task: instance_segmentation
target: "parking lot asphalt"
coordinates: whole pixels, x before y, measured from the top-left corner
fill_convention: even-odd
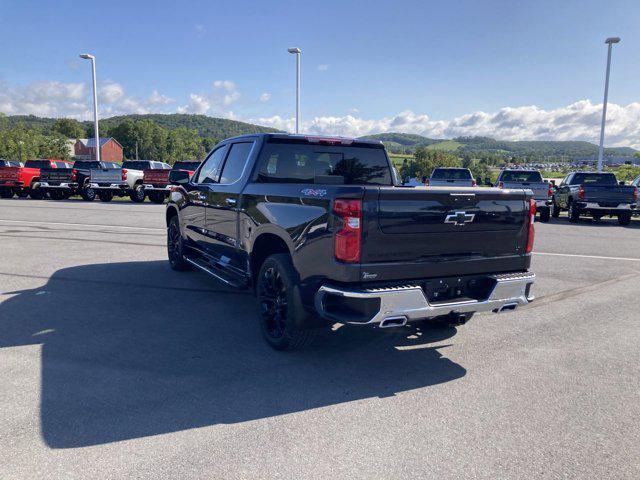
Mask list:
[[[569,224],[565,218],[537,226],[535,303],[507,315],[481,314],[463,327],[376,330],[343,326],[321,336],[309,349],[291,353],[274,352],[260,339],[252,296],[229,290],[199,272],[171,272],[166,261],[163,207],[151,204],[62,202],[0,199],[0,479],[39,478],[440,478],[640,478],[640,219],[625,229],[612,220]]]

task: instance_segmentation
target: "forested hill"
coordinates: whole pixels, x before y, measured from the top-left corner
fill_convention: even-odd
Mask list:
[[[412,153],[421,146],[431,150],[440,150],[454,152],[460,155],[468,154],[474,156],[486,154],[502,156],[531,157],[535,158],[552,157],[560,158],[564,157],[568,160],[596,156],[598,149],[597,145],[584,141],[502,141],[487,137],[460,137],[450,140],[437,140],[414,134],[392,133],[381,133],[383,134],[370,135],[362,138],[381,140],[392,153]],[[605,148],[607,155],[626,156],[632,157],[637,151],[629,147]]]
[[[157,125],[170,130],[181,128],[196,130],[199,137],[222,139],[243,134],[277,132],[275,129],[227,119],[210,117],[204,115],[182,114],[147,114],[143,115],[133,114],[100,119],[101,130],[108,131],[125,120],[131,120],[135,122],[145,120],[151,121]],[[57,119],[53,118],[43,118],[30,115],[19,115],[5,117],[9,127],[21,125],[28,128],[36,127],[46,134],[50,133]],[[93,121],[79,122],[90,133],[93,126]]]

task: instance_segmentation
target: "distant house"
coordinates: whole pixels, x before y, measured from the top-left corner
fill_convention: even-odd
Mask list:
[[[99,138],[101,157],[102,161],[121,162],[123,159],[123,147],[112,137]],[[78,139],[75,143],[74,149],[76,158],[82,160],[90,160],[96,158],[95,138],[90,138],[88,139]]]

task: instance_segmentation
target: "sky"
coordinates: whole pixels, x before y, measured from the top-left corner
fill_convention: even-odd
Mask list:
[[[640,145],[640,1],[496,1],[345,1],[202,1],[131,0],[123,2],[0,0],[0,113],[92,119],[90,64],[77,56],[85,51],[96,55],[101,117],[130,113],[196,113],[293,130],[295,119],[295,57],[287,52],[287,47],[301,47],[301,112],[303,132],[354,136],[389,131],[416,133],[435,138],[451,138],[462,135],[483,135],[505,140],[598,140],[606,61],[605,37],[618,36],[623,39],[613,50],[606,145]]]

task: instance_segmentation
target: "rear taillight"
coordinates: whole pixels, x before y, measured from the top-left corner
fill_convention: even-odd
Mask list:
[[[121,179],[122,181],[126,181],[127,179],[127,171],[126,169],[122,169],[121,174]]]
[[[472,180],[472,187],[476,187],[477,185],[477,184],[476,180]]]
[[[553,195],[553,186],[550,182],[548,185],[548,190],[547,195],[548,197],[552,197]]]
[[[580,200],[584,200],[585,196],[585,190],[584,185],[580,185],[579,188],[578,193],[578,197]]]
[[[534,223],[536,211],[536,203],[534,199],[530,199],[529,208],[529,216],[528,235],[526,249],[526,253],[531,253],[533,249],[535,237]]]
[[[71,174],[71,181],[74,182],[77,180],[77,171],[76,169],[72,169]]]
[[[498,188],[503,189],[504,187],[504,182],[500,181],[499,183],[498,181]]]
[[[355,263],[360,261],[361,251],[360,243],[361,237],[362,204],[361,200],[347,199],[335,199],[333,203],[333,211],[340,219],[339,229],[335,235],[335,258],[340,261],[350,263]]]
[[[633,196],[634,198],[634,202],[638,203],[639,194],[638,187],[634,188]]]

